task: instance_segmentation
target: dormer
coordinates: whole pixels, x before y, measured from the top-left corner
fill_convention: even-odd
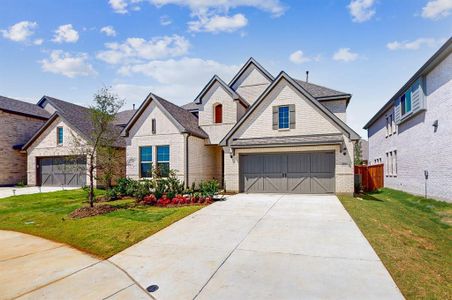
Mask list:
[[[265,69],[253,58],[251,57],[244,65],[234,77],[228,85],[236,92],[246,101],[247,101],[251,106],[254,102],[264,91],[271,83],[275,78]]]

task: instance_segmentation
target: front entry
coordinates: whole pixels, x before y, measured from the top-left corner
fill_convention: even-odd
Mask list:
[[[79,158],[69,156],[65,157],[60,157],[51,157],[39,158],[37,166],[38,168],[37,172],[39,179],[37,184],[44,186],[70,186],[81,187],[86,185],[86,158],[77,157]]]
[[[240,171],[240,191],[252,193],[266,192],[271,193],[303,193],[310,194],[335,193],[335,159],[334,152],[313,152],[311,153],[285,153],[263,154],[248,154],[240,155],[239,159]]]

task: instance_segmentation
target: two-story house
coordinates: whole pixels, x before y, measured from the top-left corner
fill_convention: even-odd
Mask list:
[[[152,177],[152,171],[156,166],[164,176],[169,169],[177,170],[177,176],[188,185],[212,178],[219,180],[227,191],[236,192],[340,193],[353,193],[353,143],[361,138],[346,123],[346,110],[352,95],[296,79],[283,72],[275,77],[251,57],[228,84],[216,75],[210,80],[193,102],[180,107],[152,93],[148,96],[121,133],[125,137],[127,161],[135,161],[127,165],[127,176],[137,179]]]
[[[452,201],[452,147],[452,84],[452,39],[449,39],[394,95],[372,118],[364,127],[368,132],[369,148],[369,164],[376,164],[383,163],[385,167],[385,186],[388,187],[443,200]]]

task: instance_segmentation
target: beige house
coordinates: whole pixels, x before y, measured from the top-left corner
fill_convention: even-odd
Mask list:
[[[90,112],[88,108],[57,99],[45,95],[36,105],[40,107],[48,112],[51,116],[28,141],[22,148],[22,151],[26,152],[27,160],[27,176],[29,185],[52,186],[83,186],[89,184],[89,178],[87,170],[88,164],[86,156],[83,155],[77,146],[86,142],[92,129]],[[129,120],[134,111],[125,111],[118,114],[115,124],[118,128],[118,134]],[[123,154],[119,156],[122,161],[122,166],[117,171],[116,177],[121,177],[125,176],[125,146],[121,137],[118,142],[118,148]],[[99,171],[95,176],[99,178],[102,174]],[[93,183],[98,186],[102,184],[96,181]]]
[[[295,79],[282,72],[275,78],[251,57],[228,85],[217,76],[213,77],[193,102],[180,107],[153,94],[148,96],[121,133],[125,137],[127,159],[132,161],[127,167],[127,176],[137,179],[153,176],[151,170],[156,167],[165,175],[167,169],[175,169],[179,177],[188,185],[209,179],[218,179],[227,191],[234,192],[338,193],[353,193],[353,143],[361,138],[346,123],[346,110],[352,95]]]

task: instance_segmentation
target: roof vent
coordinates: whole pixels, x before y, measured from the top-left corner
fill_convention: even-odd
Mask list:
[[[135,110],[135,104],[133,104],[133,110]]]
[[[309,76],[309,72],[307,69],[306,74],[306,81],[308,84]]]

